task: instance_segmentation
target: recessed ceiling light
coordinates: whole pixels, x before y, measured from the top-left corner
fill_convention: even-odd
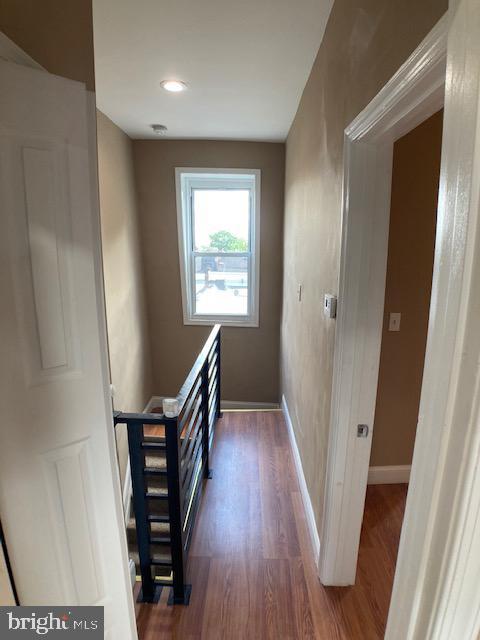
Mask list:
[[[167,131],[167,127],[165,125],[159,124],[152,124],[151,127],[153,131],[155,134],[160,136],[165,135]]]
[[[177,80],[165,80],[160,83],[162,87],[166,90],[170,92],[181,92],[185,90],[186,90],[187,86],[184,82]]]

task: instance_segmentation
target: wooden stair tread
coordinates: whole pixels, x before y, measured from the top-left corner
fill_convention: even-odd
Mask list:
[[[154,566],[167,567],[171,565],[171,557],[170,553],[165,553],[154,551],[152,551],[151,556],[152,565],[156,563]],[[137,550],[133,550],[128,554],[134,562],[136,566],[139,566],[139,555]]]
[[[165,522],[160,522],[150,521],[150,528],[151,534],[155,536],[168,535],[170,531],[169,524]],[[136,526],[135,519],[131,518],[127,525],[127,531],[136,531]]]
[[[166,469],[166,460],[165,456],[161,455],[153,455],[149,454],[145,456],[145,467],[157,470],[159,469],[164,470]]]
[[[148,489],[147,494],[147,498],[168,498],[168,490],[166,487],[158,486],[149,486]]]

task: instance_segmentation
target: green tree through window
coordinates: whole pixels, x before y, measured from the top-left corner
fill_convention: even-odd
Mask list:
[[[215,249],[219,251],[232,252],[245,252],[249,249],[246,240],[237,237],[230,232],[229,231],[221,230],[210,235],[210,242],[209,249]]]

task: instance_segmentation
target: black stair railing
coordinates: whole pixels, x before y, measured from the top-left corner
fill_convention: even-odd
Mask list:
[[[177,396],[178,412],[175,418],[153,413],[135,414],[115,412],[114,417],[115,424],[127,424],[132,484],[132,490],[141,581],[142,585],[138,598],[138,602],[158,602],[162,586],[171,586],[169,604],[188,604],[192,585],[187,584],[187,563],[196,515],[202,491],[204,479],[211,478],[210,455],[216,423],[221,414],[220,401],[221,334],[220,325],[215,325]],[[163,425],[164,436],[145,436],[144,425]],[[159,524],[168,528],[168,534],[159,536],[152,531],[152,527]],[[170,553],[156,554],[151,550],[155,548],[170,548]],[[171,573],[158,578],[155,569]]]

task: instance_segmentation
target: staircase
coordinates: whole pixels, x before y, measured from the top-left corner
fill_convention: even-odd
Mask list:
[[[147,476],[147,486],[149,494],[155,494],[162,497],[149,499],[151,556],[154,562],[152,569],[156,584],[172,586],[171,557],[171,544],[169,522],[166,453],[165,436],[144,436],[146,457],[145,472]],[[127,536],[129,556],[135,563],[137,577],[140,576],[140,564],[137,540],[135,519],[132,506],[132,514],[127,523]],[[161,409],[154,408],[153,413],[161,413]]]
[[[115,413],[113,422],[127,424],[131,472],[134,516],[129,519],[127,530],[130,557],[135,561],[137,575],[141,576],[142,588],[138,597],[139,602],[157,602],[163,587],[171,587],[169,604],[188,604],[192,585],[186,584],[188,555],[204,480],[210,478],[209,452],[212,445],[216,423],[220,415],[220,325],[215,325],[177,396],[178,416],[168,417],[159,412],[139,414]],[[155,425],[156,436],[150,433],[149,425]]]

